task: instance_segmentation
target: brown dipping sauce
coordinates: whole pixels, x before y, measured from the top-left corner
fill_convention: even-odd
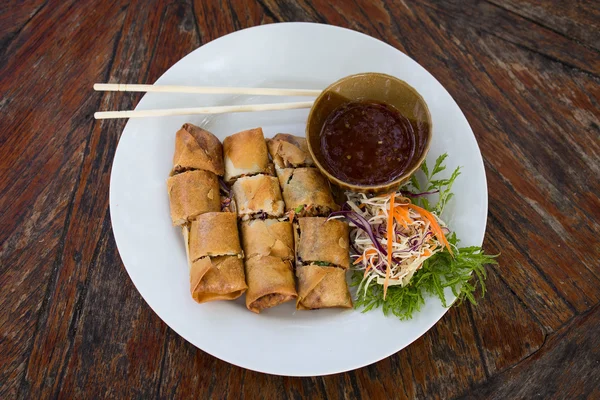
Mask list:
[[[325,168],[338,178],[349,183],[361,185],[368,185],[388,183],[399,177],[409,168],[416,153],[416,129],[411,122],[392,106],[382,103],[370,101],[347,103],[337,108],[329,115],[324,124],[321,133],[321,148],[325,164]]]

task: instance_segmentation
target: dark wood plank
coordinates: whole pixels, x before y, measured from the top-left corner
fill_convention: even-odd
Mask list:
[[[562,1],[560,0],[541,1],[529,0],[487,0],[499,7],[509,10],[528,19],[532,20],[546,28],[569,37],[597,50],[600,50],[600,7],[597,1],[591,0]]]
[[[91,114],[98,104],[87,93],[91,81],[106,75],[110,57],[100,59],[97,54],[111,54],[118,35],[105,20],[112,19],[112,24],[120,24],[121,10],[108,1],[91,13],[83,9],[72,9],[70,2],[62,2],[54,6],[43,8],[21,32],[8,48],[9,57],[3,57],[0,84],[0,90],[3,94],[1,105],[3,116],[2,139],[0,217],[0,240],[2,244],[0,268],[0,279],[3,288],[11,288],[11,296],[2,296],[0,319],[2,331],[10,332],[11,339],[3,342],[0,357],[3,372],[12,377],[0,390],[1,394],[16,394],[22,381],[35,335],[39,331],[38,314],[47,312],[48,306],[47,290],[55,288],[57,271],[62,267],[59,257],[64,247],[63,227],[70,219],[74,185],[79,173],[87,138],[91,128]],[[82,36],[89,28],[99,32],[95,41],[81,41],[65,47],[60,46],[74,35]],[[79,21],[90,13],[94,18],[87,27],[80,26]],[[62,29],[57,30],[55,20],[63,17]],[[85,69],[79,67],[81,59],[89,60]]]
[[[48,330],[37,337],[30,364],[30,371],[37,357],[48,356],[50,344],[54,349],[51,364],[59,378],[53,387],[32,387],[28,395],[60,392],[68,397],[85,395],[95,397],[109,396],[147,398],[158,390],[160,370],[166,327],[143,302],[130,283],[123,289],[123,281],[128,279],[118,259],[112,237],[107,245],[108,227],[108,191],[110,164],[125,121],[105,121],[95,125],[75,195],[73,211],[73,222],[67,228],[67,241],[64,252],[63,263],[58,279],[63,289],[53,294],[48,319]],[[153,4],[142,1],[129,4],[123,28],[124,35],[116,52],[110,79],[118,81],[153,81],[171,65],[197,46],[197,35],[190,4],[172,3],[158,1]],[[102,96],[102,108],[132,108],[131,96],[111,93]],[[124,375],[135,381],[136,385],[108,384],[105,378]],[[43,376],[49,372],[47,368],[40,371],[34,370],[27,375],[35,382],[44,382]],[[59,324],[57,318],[70,315],[68,324]],[[122,320],[119,330],[112,324],[113,320]],[[54,336],[59,336],[63,339],[57,345]],[[169,55],[160,55],[169,48]],[[125,355],[118,348],[126,348]]]
[[[67,338],[71,342],[71,350],[62,367],[58,380],[60,397],[68,399],[75,398],[135,398],[146,399],[154,396],[158,386],[167,327],[145,303],[131,282],[125,270],[121,265],[110,227],[110,219],[107,215],[101,228],[101,234],[94,255],[91,261],[86,293],[77,300],[81,303],[75,308],[78,318],[74,317]]]
[[[86,298],[89,282],[89,271],[108,212],[108,189],[110,166],[119,136],[125,121],[111,121],[95,125],[89,139],[79,177],[71,181],[77,183],[70,212],[70,218],[66,225],[64,247],[57,260],[56,286],[50,289],[47,314],[42,315],[38,336],[36,336],[27,370],[27,378],[23,387],[23,393],[33,397],[50,395],[58,391],[61,383],[58,378],[63,375],[73,347],[74,335],[81,316],[81,307]],[[144,80],[154,47],[162,13],[158,4],[150,5],[146,2],[130,4],[127,14],[122,13],[119,29],[123,26],[124,35],[114,55],[113,69],[126,81]],[[96,94],[102,108],[131,108],[132,104],[127,96],[111,94],[104,95]],[[91,79],[87,78],[88,85],[83,91],[90,91]],[[97,80],[105,80],[114,76],[113,73]],[[115,18],[109,15],[104,18]]]
[[[264,8],[257,2],[250,2],[242,0],[228,0],[224,8],[221,3],[215,2],[208,2],[200,0],[193,0],[195,18],[200,34],[201,42],[204,44],[234,31],[254,26],[276,22],[271,15],[266,14]]]
[[[3,242],[0,251],[0,287],[4,288],[4,293],[0,298],[0,383],[0,398],[14,398],[18,391],[27,363],[29,353],[37,327],[37,315],[47,307],[45,296],[48,285],[53,283],[53,276],[60,265],[55,260],[63,245],[62,233],[71,200],[72,182],[76,179],[83,152],[83,145],[67,157],[61,153],[52,159],[52,163],[62,165],[65,170],[61,178],[53,177],[52,183],[45,187],[32,206],[31,213],[26,220],[8,239]]]
[[[3,2],[0,6],[0,59],[11,43],[24,28],[41,9],[47,2],[46,0],[26,0],[17,2]]]
[[[499,279],[506,283],[515,295],[540,322],[547,332],[555,331],[563,325],[574,316],[576,312],[558,293],[557,289],[536,269],[532,268],[531,261],[521,249],[516,247],[516,245],[494,217],[490,217],[486,234],[486,240],[488,244],[485,248],[492,254],[501,254],[499,260],[501,264],[493,267]]]
[[[598,398],[600,385],[600,307],[596,307],[585,315],[577,318],[550,338],[541,350],[517,366],[495,377],[469,394],[468,398],[485,398],[496,399],[517,398],[521,399],[536,398],[567,398],[571,399],[580,398]]]
[[[482,0],[453,0],[449,1],[427,1],[437,13],[445,13],[450,18],[443,18],[450,22],[473,26],[482,31],[524,48],[531,52],[540,54],[550,59],[595,75],[600,74],[600,59],[598,51],[587,47],[572,39],[538,24],[517,14],[509,12],[502,8]]]
[[[512,366],[534,353],[543,345],[546,335],[543,328],[523,303],[515,296],[511,292],[504,282],[499,279],[495,270],[489,268],[486,284],[487,290],[485,298],[479,301],[477,306],[470,305],[478,341],[482,351],[482,355],[489,375],[494,375],[500,371]]]

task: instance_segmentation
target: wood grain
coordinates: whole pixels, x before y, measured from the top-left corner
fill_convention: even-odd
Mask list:
[[[27,1],[11,2],[4,2],[0,7],[0,26],[2,29],[0,32],[0,55],[4,54],[11,43],[42,8],[46,4],[46,0],[25,0]]]
[[[485,384],[473,391],[468,397],[473,398],[479,398],[483,397],[493,399],[542,397],[547,398],[555,397],[560,398],[598,398],[600,385],[600,375],[598,371],[600,360],[600,337],[597,332],[600,324],[600,308],[596,307],[585,315],[576,318],[550,339],[541,350],[527,360],[508,371],[495,377]]]
[[[470,0],[460,1],[353,0],[348,2],[249,0],[173,1],[110,0],[62,1],[24,0],[0,5],[0,172],[0,388],[0,398],[359,398],[568,398],[599,397],[600,277],[600,139],[600,37],[598,32],[600,9],[595,1]],[[468,118],[483,154],[489,187],[489,216],[485,250],[500,254],[499,265],[488,269],[488,294],[476,307],[464,304],[450,310],[430,331],[398,354],[358,370],[326,377],[294,378],[266,375],[229,365],[193,347],[162,323],[136,292],[121,264],[112,235],[108,206],[110,166],[125,121],[92,121],[96,109],[133,109],[141,94],[94,93],[90,86],[97,81],[152,83],[176,61],[199,46],[228,33],[255,25],[285,21],[311,21],[351,28],[390,43],[419,62],[448,89]]]
[[[567,2],[559,0],[554,0],[541,2],[533,0],[491,0],[490,2],[500,7],[539,24],[548,29],[556,32],[580,42],[589,47],[600,50],[600,8],[597,3],[592,0],[580,0]]]

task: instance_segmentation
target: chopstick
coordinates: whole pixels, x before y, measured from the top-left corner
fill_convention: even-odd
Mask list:
[[[305,102],[280,103],[264,104],[237,105],[227,106],[214,106],[190,108],[163,109],[161,110],[140,110],[118,111],[107,111],[97,112],[93,115],[95,119],[109,119],[132,118],[167,116],[192,115],[197,114],[214,114],[240,112],[246,112],[299,109],[312,107],[313,101]]]
[[[209,94],[229,94],[252,95],[294,96],[318,96],[322,90],[298,89],[262,88],[223,87],[201,87],[187,86],[165,85],[129,84],[96,83],[93,90],[100,91],[140,92],[184,93]]]

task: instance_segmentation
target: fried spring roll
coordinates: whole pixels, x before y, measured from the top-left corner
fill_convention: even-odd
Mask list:
[[[242,176],[260,174],[258,173],[273,174],[273,168],[269,161],[265,139],[263,133],[262,128],[256,128],[237,133],[226,138],[223,143],[225,168],[225,181],[230,182]]]
[[[212,257],[206,256],[192,262],[189,249],[189,238],[190,236],[189,227],[185,226],[182,228],[190,272],[190,292],[194,300],[200,303],[219,300],[232,300],[238,298],[247,289],[242,258],[237,255]]]
[[[352,301],[347,284],[345,270],[334,267],[326,267],[311,264],[297,267],[296,272],[298,279],[298,296],[296,304],[296,308],[300,310],[305,310],[337,307],[348,308],[352,308]]]
[[[240,244],[236,217],[234,213],[220,212],[212,212],[200,215],[196,220],[192,221],[190,231],[189,246],[190,258],[193,262],[203,257],[209,256],[212,257],[228,255],[242,257],[243,253]]]
[[[176,134],[175,147],[172,175],[188,170],[204,170],[212,172],[217,175],[223,176],[224,172],[223,151],[222,145],[218,138],[211,133],[201,128],[186,122]]]
[[[315,168],[287,168],[278,171],[279,182],[282,189],[283,198],[285,202],[286,211],[294,210],[300,216],[326,215],[339,208],[333,199],[329,185],[325,177]]]
[[[292,223],[286,220],[282,221],[270,219],[264,220],[256,220],[244,221],[241,225],[242,243],[245,255],[248,259],[256,257],[264,257],[269,256],[278,257],[284,260],[294,260],[295,253],[293,240]]]
[[[277,257],[265,256],[267,257],[256,257],[246,260],[245,267],[248,289],[246,295],[246,305],[249,310],[258,313],[264,309],[275,306],[293,299],[297,297],[293,273],[293,269],[290,261],[284,261]]]
[[[296,168],[301,167],[314,166],[314,162],[309,152],[307,142],[305,138],[283,133],[279,133],[267,141],[267,145],[273,161],[278,169],[289,168]]]
[[[173,225],[182,225],[189,222],[197,216],[207,212],[215,212],[221,209],[218,178],[214,173],[201,170],[195,170],[182,173],[169,177],[167,181],[167,185],[170,203],[171,216]]]
[[[252,217],[265,214],[274,217],[281,217],[284,212],[284,203],[282,199],[278,181],[275,177],[264,175],[254,175],[256,176],[243,177],[236,180],[232,187],[233,196],[236,203],[236,207],[239,217],[245,220]]]
[[[322,217],[305,217],[298,219],[297,229],[295,229],[297,257],[297,266],[303,264],[316,263],[340,267],[344,269],[348,269],[350,265],[349,248],[349,227],[346,222],[339,220],[328,220]]]
[[[243,260],[235,256],[222,256],[218,257],[204,257],[192,263],[190,271],[190,289],[192,297],[199,303],[220,300],[232,300],[241,296],[247,288],[244,271]]]

